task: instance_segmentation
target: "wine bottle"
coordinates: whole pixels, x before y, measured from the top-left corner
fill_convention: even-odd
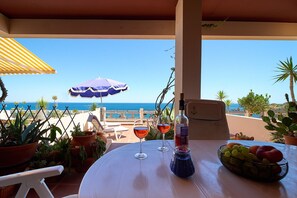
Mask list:
[[[185,107],[184,98],[184,94],[182,93],[180,94],[179,107],[179,114],[176,116],[174,126],[174,133],[175,146],[176,150],[185,151],[189,150],[188,149],[188,144],[189,138],[188,129],[189,121],[187,117],[184,112]]]

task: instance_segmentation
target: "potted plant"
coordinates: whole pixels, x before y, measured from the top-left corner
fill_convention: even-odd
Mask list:
[[[33,158],[30,163],[30,169],[33,169],[46,167],[58,165],[62,165],[65,167],[69,165],[69,161],[70,159],[69,155],[70,151],[70,138],[66,137],[61,137],[63,138],[57,139],[52,143],[48,141],[41,141],[38,145],[37,150]]]
[[[43,127],[47,120],[41,122],[41,120],[35,121],[28,125],[26,125],[27,119],[29,117],[22,117],[21,113],[17,113],[15,120],[11,121],[5,125],[0,122],[1,127],[0,132],[0,175],[12,173],[18,171],[23,171],[28,164],[29,160],[33,157],[36,150],[37,146],[39,140],[45,140],[54,141],[56,137],[56,133],[57,131],[61,133],[61,130],[57,127],[53,125],[47,127]],[[18,168],[15,171],[14,168]]]
[[[72,131],[70,131],[72,136],[72,140],[71,144],[74,146],[87,146],[91,144],[93,142],[95,142],[95,133],[94,133],[90,131],[82,131],[79,122],[76,126],[75,124]]]
[[[72,132],[71,130],[72,138],[73,138],[71,142],[71,163],[74,167],[77,172],[86,172],[89,167],[93,164],[95,160],[102,156],[104,152],[106,149],[106,142],[98,136],[93,132],[87,131],[81,131],[80,125],[79,124],[75,126],[74,126]]]
[[[290,102],[289,99],[288,94],[284,94],[287,101],[287,111],[285,114],[281,113],[276,114],[272,109],[267,112],[268,116],[262,116],[262,120],[268,124],[264,127],[268,130],[274,132],[271,132],[272,136],[272,140],[275,142],[297,145],[297,104],[294,102]]]
[[[0,130],[0,176],[14,173],[24,171],[28,166],[30,161],[35,154],[39,139],[40,140],[46,140],[53,141],[56,137],[56,133],[57,131],[61,133],[61,130],[57,127],[53,125],[45,127],[46,120],[42,122],[40,120],[32,122],[31,124],[27,124],[28,122],[28,117],[22,116],[21,112],[17,112],[15,120],[10,120],[4,124],[0,122],[1,129]],[[16,188],[15,189],[15,185],[11,186],[0,188],[0,196],[11,196]]]
[[[86,172],[91,165],[99,158],[103,155],[106,149],[106,144],[101,138],[97,137],[96,138],[95,142],[92,142],[89,148],[91,152],[87,152],[86,148],[88,147],[82,146],[76,147],[71,149],[71,163],[76,171],[79,172]]]

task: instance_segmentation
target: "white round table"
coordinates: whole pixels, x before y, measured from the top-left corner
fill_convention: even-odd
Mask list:
[[[190,198],[194,197],[198,198],[203,197],[217,198],[218,197],[255,197],[288,197],[297,198],[297,147],[280,144],[275,144],[266,142],[246,141],[240,141],[246,145],[272,145],[282,151],[289,164],[289,171],[286,177],[278,182],[270,183],[257,182],[236,175],[232,173],[223,166],[217,156],[217,150],[220,145],[226,144],[227,141],[219,140],[192,140],[190,143],[192,157],[195,168],[195,174],[191,177],[187,179],[183,179],[176,176],[172,173],[169,166],[173,151],[173,141],[166,141],[166,145],[170,148],[168,152],[163,153],[157,150],[157,147],[161,145],[161,141],[149,141],[143,142],[143,152],[148,153],[148,158],[144,160],[139,160],[134,158],[134,154],[139,151],[139,143],[128,144],[112,151],[106,154],[94,163],[87,172],[82,181],[79,191],[79,196],[82,198],[100,197],[105,198],[140,198],[144,197],[161,198],[177,197]]]

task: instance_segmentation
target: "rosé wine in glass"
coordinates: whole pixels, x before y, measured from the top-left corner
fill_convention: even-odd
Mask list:
[[[146,137],[149,131],[149,127],[147,126],[136,126],[138,127],[134,127],[134,133],[140,140],[140,152],[135,154],[135,158],[140,159],[140,160],[145,159],[147,158],[147,154],[142,152],[142,139]]]
[[[171,127],[170,125],[170,121],[169,116],[168,116],[161,115],[157,117],[157,128],[160,133],[162,133],[162,146],[158,147],[158,150],[162,152],[164,152],[168,151],[168,147],[165,146],[165,134],[169,131]]]
[[[163,134],[167,133],[170,129],[170,125],[168,124],[158,124],[157,127],[158,130]]]

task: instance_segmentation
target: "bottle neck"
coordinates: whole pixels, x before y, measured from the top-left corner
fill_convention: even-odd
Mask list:
[[[180,114],[184,114],[184,100],[180,100],[179,103],[179,112]]]
[[[179,111],[179,115],[184,115],[184,109],[180,109]]]

